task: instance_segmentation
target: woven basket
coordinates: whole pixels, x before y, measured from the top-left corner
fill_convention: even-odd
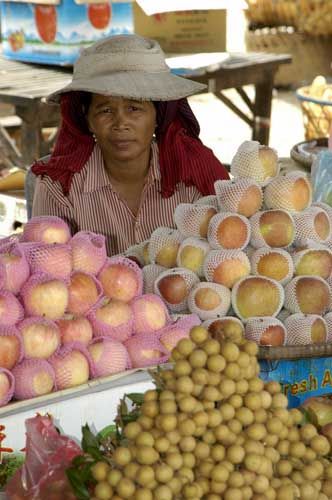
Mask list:
[[[298,0],[247,0],[248,8],[245,12],[248,20],[252,25],[273,26],[297,26],[298,14]]]
[[[280,87],[289,86],[299,87],[312,81],[316,75],[321,74],[327,76],[332,74],[331,70],[332,52],[332,36],[312,36],[294,31],[294,29],[281,27],[282,28],[266,28],[254,30],[247,30],[246,35],[246,47],[247,51],[258,52],[264,52],[290,54],[292,57],[292,64],[280,65],[275,78],[275,85]]]
[[[296,95],[300,102],[302,110],[305,130],[305,139],[310,140],[319,138],[328,137],[332,126],[332,101],[324,100],[310,96],[310,87],[306,86],[297,90]],[[332,84],[331,86],[331,90],[332,92]]]
[[[268,346],[259,346],[258,359],[263,360],[270,360],[295,359],[307,358],[322,357],[330,357],[332,354],[332,344],[327,344],[325,343],[323,344],[301,345],[272,347]]]

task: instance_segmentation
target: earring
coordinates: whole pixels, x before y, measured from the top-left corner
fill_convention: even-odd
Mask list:
[[[95,143],[97,142],[97,139],[94,133],[92,135],[93,138]]]

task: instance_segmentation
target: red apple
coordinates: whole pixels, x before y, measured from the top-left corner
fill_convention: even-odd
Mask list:
[[[105,295],[112,299],[120,300],[127,303],[142,292],[142,272],[138,266],[133,262],[126,258],[118,259],[109,259],[99,274],[98,278],[103,287]]]
[[[94,276],[78,271],[73,273],[72,272],[70,283],[68,287],[69,295],[67,310],[68,313],[79,316],[87,313],[96,303],[101,296],[102,291],[100,285]]]
[[[57,321],[58,326],[60,331],[61,340],[64,345],[73,342],[78,341],[87,346],[92,339],[93,335],[92,325],[88,319],[84,317],[72,317],[68,316],[64,318]]]

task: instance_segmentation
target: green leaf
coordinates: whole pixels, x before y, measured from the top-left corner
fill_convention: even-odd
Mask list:
[[[144,394],[140,393],[130,393],[125,396],[135,404],[138,405],[142,405],[144,401]]]
[[[94,459],[98,461],[100,460],[104,460],[104,456],[102,452],[97,448],[94,446],[89,447],[89,445],[86,449],[86,452],[91,455]]]
[[[86,425],[82,427],[82,447],[83,451],[88,452],[88,449],[95,448],[98,450],[100,445],[98,438],[92,433],[88,424],[84,424]]]
[[[117,429],[116,425],[112,424],[113,425],[109,425],[104,428],[98,433],[97,438],[100,441],[109,437],[116,436],[117,434]]]
[[[89,500],[90,498],[90,494],[85,484],[81,477],[80,471],[79,470],[72,467],[68,469],[67,468],[66,474],[70,483],[71,486],[78,500]]]

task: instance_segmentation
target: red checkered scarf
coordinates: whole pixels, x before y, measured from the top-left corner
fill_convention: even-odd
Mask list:
[[[156,137],[159,150],[159,160],[161,176],[161,193],[163,197],[168,197],[173,194],[178,183],[182,181],[187,186],[195,186],[202,195],[214,194],[214,182],[218,179],[229,179],[228,172],[214,155],[212,150],[203,145],[199,138],[200,127],[186,99],[181,99],[176,101],[160,102],[155,102],[157,126],[156,131]],[[61,109],[62,121],[54,149],[48,162],[37,161],[32,165],[32,170],[35,175],[47,175],[54,181],[59,181],[66,196],[69,192],[73,176],[81,171],[89,158],[95,146],[94,140],[88,128],[82,105],[82,92],[71,92],[61,96]]]

